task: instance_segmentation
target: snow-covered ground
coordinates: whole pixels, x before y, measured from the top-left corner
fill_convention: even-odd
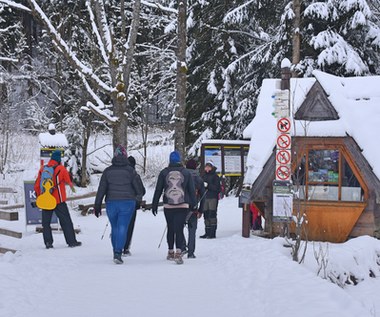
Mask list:
[[[125,259],[124,265],[115,265],[112,260],[112,252],[108,226],[104,239],[101,240],[108,218],[104,215],[97,219],[93,215],[81,216],[75,208],[79,202],[69,202],[74,225],[82,230],[77,239],[83,242],[83,246],[71,249],[66,246],[62,233],[54,233],[54,249],[45,250],[41,234],[35,234],[33,225],[25,229],[25,213],[20,209],[20,221],[11,223],[0,220],[0,226],[24,232],[21,240],[0,236],[0,245],[17,249],[19,253],[0,255],[0,317],[101,316],[191,316],[209,317],[240,316],[290,317],[329,316],[380,316],[380,241],[369,237],[363,237],[351,240],[343,244],[309,244],[305,264],[297,264],[291,260],[290,249],[284,247],[285,242],[283,238],[269,239],[254,237],[247,239],[241,237],[241,210],[235,197],[229,197],[220,201],[217,240],[197,240],[196,259],[185,259],[184,265],[176,265],[166,260],[167,249],[165,239],[159,249],[158,245],[166,225],[161,211],[156,218],[148,211],[138,213],[132,247],[132,256]],[[0,181],[0,186],[12,186],[20,192],[23,180],[34,176],[39,163],[33,165],[32,160],[38,160],[38,154],[29,156],[29,161],[22,163],[15,161],[13,165],[16,172],[9,173]],[[165,165],[171,146],[150,147],[156,169],[161,161]],[[346,285],[342,288],[322,278],[325,273],[343,281],[352,273],[358,280],[358,286]],[[318,252],[321,247],[328,267],[319,273],[314,251]],[[78,189],[78,194],[96,189],[96,177],[93,177],[93,183],[88,189]],[[106,160],[106,155],[99,150],[96,155],[103,165]],[[12,202],[21,202],[18,194],[10,194]],[[199,221],[198,235],[203,234],[203,221]],[[149,187],[146,199],[150,201],[153,189]],[[23,147],[15,147],[16,158]],[[108,142],[99,139],[95,147]],[[133,154],[138,158],[138,150],[133,150]],[[369,277],[370,273],[378,278]]]
[[[107,221],[106,215],[98,219],[91,215],[85,217],[74,211],[72,213],[74,223],[82,229],[78,237],[84,246],[73,249],[66,247],[62,233],[54,233],[55,249],[45,250],[41,236],[33,232],[33,228],[29,228],[23,239],[18,241],[16,247],[21,251],[15,255],[8,253],[0,257],[0,316],[8,317],[83,316],[110,316],[116,314],[134,316],[336,316],[378,316],[380,312],[379,290],[380,292],[380,278],[369,278],[355,286],[347,286],[343,289],[317,276],[310,265],[300,265],[291,261],[288,248],[283,248],[284,240],[279,238],[273,240],[255,237],[248,239],[241,237],[241,212],[237,207],[237,198],[225,198],[220,202],[218,237],[214,240],[197,240],[196,259],[185,259],[184,265],[177,265],[166,260],[166,247],[165,240],[159,250],[158,245],[165,227],[164,217],[160,211],[156,218],[149,212],[138,212],[132,249],[133,255],[125,259],[124,265],[113,265],[108,227],[105,237],[101,240]],[[367,237],[356,243],[371,256],[374,246],[380,247],[380,242]],[[351,246],[342,243],[339,249],[350,253]],[[203,234],[203,223],[199,222],[199,234]]]

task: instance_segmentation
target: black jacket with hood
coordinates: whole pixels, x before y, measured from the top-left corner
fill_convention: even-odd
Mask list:
[[[112,165],[106,168],[103,173],[100,181],[95,201],[95,208],[100,209],[104,197],[105,195],[105,201],[114,200],[128,200],[128,199],[140,201],[145,193],[145,189],[139,176],[136,172],[133,167],[131,167],[126,156],[119,155],[112,159]]]
[[[207,199],[218,199],[219,197],[219,193],[221,192],[221,188],[220,179],[216,172],[216,168],[214,166],[211,171],[207,173],[206,171],[203,176],[203,178],[202,176],[204,182],[208,184],[206,188],[207,191],[206,196]]]
[[[158,178],[152,203],[152,211],[157,211],[158,207],[159,200],[162,194],[167,188],[166,178],[170,171],[177,171],[181,172],[184,177],[184,180],[182,185],[185,192],[184,199],[187,204],[192,208],[197,204],[196,198],[195,189],[192,177],[189,171],[179,163],[170,163],[169,166],[162,170],[159,175]],[[164,205],[168,203],[167,197],[163,194],[163,199]]]

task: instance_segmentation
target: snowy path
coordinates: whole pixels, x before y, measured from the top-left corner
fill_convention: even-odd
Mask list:
[[[380,293],[380,279],[372,279],[370,288],[364,284],[346,291],[317,277],[303,266],[292,262],[287,254],[289,250],[282,247],[280,239],[269,240],[258,238],[245,239],[241,237],[241,211],[236,208],[236,199],[229,198],[221,201],[218,236],[216,240],[197,240],[196,260],[185,260],[185,265],[179,266],[165,260],[166,250],[165,242],[158,250],[158,244],[165,226],[163,214],[153,217],[150,212],[138,214],[132,250],[133,256],[126,259],[124,265],[113,265],[109,238],[109,229],[104,240],[100,239],[107,221],[105,215],[98,219],[92,216],[84,217],[73,214],[74,223],[81,226],[82,232],[77,239],[83,242],[83,247],[72,249],[65,247],[62,234],[55,234],[54,250],[44,250],[41,235],[30,233],[18,243],[21,254],[0,256],[0,317],[94,316],[109,316],[120,312],[120,316],[219,316],[293,316],[346,316],[375,316],[371,312],[380,312],[380,307],[374,292]],[[199,222],[198,235],[203,233],[203,223]],[[366,294],[366,302],[360,299]]]

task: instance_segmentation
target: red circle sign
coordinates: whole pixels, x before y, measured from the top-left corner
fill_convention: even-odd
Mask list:
[[[277,140],[277,144],[280,149],[285,149],[290,148],[291,143],[291,139],[289,135],[285,134],[282,134],[278,136]]]
[[[277,125],[278,131],[282,132],[280,133],[285,133],[289,132],[291,127],[291,123],[289,119],[287,118],[280,118],[282,119],[278,120]]]
[[[284,150],[282,150],[277,152],[276,159],[279,164],[287,164],[289,163],[291,158],[290,151]]]
[[[285,166],[279,166],[276,171],[276,177],[281,180],[289,180],[290,178],[290,171],[289,167]]]

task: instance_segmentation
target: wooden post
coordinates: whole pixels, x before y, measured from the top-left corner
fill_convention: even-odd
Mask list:
[[[249,238],[250,236],[250,223],[251,218],[249,204],[243,204],[242,213],[243,211],[242,218],[242,236],[246,238]]]

